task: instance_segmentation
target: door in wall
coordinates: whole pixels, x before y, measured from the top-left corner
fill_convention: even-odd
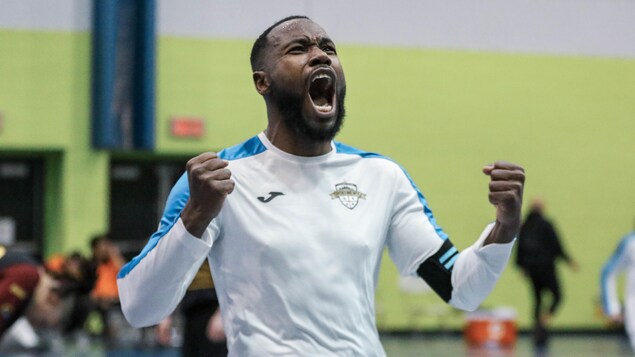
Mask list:
[[[44,194],[44,163],[43,159],[0,158],[0,244],[8,246],[25,251],[37,258],[41,258],[42,254],[43,224],[44,218],[43,210]]]
[[[161,217],[166,200],[172,186],[184,172],[185,164],[179,161],[155,161],[157,162],[113,160],[110,167],[110,238],[117,243],[125,257],[129,259],[139,253],[152,233],[156,231]]]

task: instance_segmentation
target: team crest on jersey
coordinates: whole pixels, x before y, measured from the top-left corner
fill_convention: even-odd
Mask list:
[[[335,185],[336,190],[329,195],[333,199],[338,199],[346,208],[353,209],[358,205],[359,199],[366,199],[366,194],[361,192],[357,190],[357,185],[343,182]]]

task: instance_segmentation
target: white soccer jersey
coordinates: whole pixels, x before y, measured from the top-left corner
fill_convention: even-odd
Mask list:
[[[624,317],[625,327],[628,334],[631,346],[635,349],[635,230],[629,234],[623,237],[614,253],[605,264],[602,270],[601,279],[601,300],[604,313],[608,316],[618,316],[622,313],[621,309],[616,284],[616,278],[618,274],[625,273],[626,277],[625,283],[624,312]]]
[[[408,176],[397,164],[379,155],[364,152],[333,141],[333,151],[319,157],[298,157],[279,150],[262,133],[241,144],[220,152],[219,156],[228,161],[236,189],[227,198],[219,215],[212,221],[200,240],[185,230],[179,216],[189,197],[187,177],[183,176],[172,190],[158,231],[150,239],[144,250],[120,271],[118,283],[123,312],[133,326],[145,326],[158,323],[175,308],[203,260],[209,260],[221,308],[230,356],[385,356],[375,327],[374,294],[383,250],[385,246],[402,275],[421,274],[451,305],[468,310],[474,310],[492,289],[509,257],[513,243],[482,246],[493,225],[489,225],[475,244],[459,254],[436,223],[423,196]]]

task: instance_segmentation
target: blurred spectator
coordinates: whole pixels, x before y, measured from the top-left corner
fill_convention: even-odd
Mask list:
[[[13,251],[0,245],[0,337],[23,315],[34,329],[50,328],[58,330],[63,333],[68,333],[82,326],[90,310],[90,303],[89,294],[94,282],[94,275],[85,260],[77,268],[79,274],[72,276],[61,271],[55,272],[49,272],[44,267],[29,256],[22,252]]]
[[[60,274],[64,271],[64,267],[67,258],[64,255],[60,253],[55,253],[48,258],[45,263],[46,268],[49,272],[53,273]]]
[[[601,296],[602,306],[604,314],[610,318],[613,323],[618,324],[624,324],[628,335],[630,344],[635,352],[635,300],[633,294],[635,294],[635,229],[622,238],[614,252],[603,267],[601,275]],[[625,302],[623,310],[619,302],[616,284],[616,277],[622,273],[626,273],[625,293],[624,300]]]
[[[555,263],[558,258],[566,261],[573,270],[578,271],[577,263],[566,253],[561,244],[557,233],[553,225],[544,215],[544,202],[536,197],[531,204],[529,212],[520,228],[517,256],[517,264],[531,283],[534,300],[533,318],[534,324],[534,344],[538,347],[546,346],[548,338],[547,327],[560,305],[562,296]],[[543,308],[543,292],[549,292],[551,296],[551,303],[547,309]]]
[[[119,301],[118,290],[116,282],[116,277],[119,271],[125,262],[117,246],[110,241],[106,235],[100,235],[95,237],[91,241],[92,261],[96,268],[96,282],[91,294],[96,309],[99,313],[102,319],[104,328],[102,336],[109,340],[113,340],[115,331],[113,329],[111,318],[114,309],[119,311]]]
[[[70,277],[78,281],[87,281],[86,278],[90,278],[89,280],[93,285],[89,290],[93,288],[96,278],[96,268],[94,265],[78,252],[74,252],[64,259],[62,266],[62,270],[61,274],[64,276]],[[90,269],[85,268],[89,265]]]
[[[187,291],[180,305],[180,310],[184,318],[183,338],[181,349],[181,356],[186,357],[223,357],[228,355],[218,302],[208,262],[204,261]],[[170,345],[172,337],[172,317],[168,317],[157,326],[157,340],[164,345]]]

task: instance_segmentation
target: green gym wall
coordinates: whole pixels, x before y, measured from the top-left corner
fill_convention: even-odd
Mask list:
[[[635,60],[392,48],[360,47],[340,44],[339,51],[347,78],[347,119],[338,140],[368,151],[374,151],[393,158],[409,172],[425,196],[439,224],[459,248],[467,248],[494,217],[494,211],[487,199],[487,180],[480,168],[496,159],[520,163],[526,170],[525,205],[533,197],[542,196],[569,252],[579,263],[581,271],[574,273],[561,265],[564,299],[561,312],[554,321],[556,329],[603,328],[598,302],[599,271],[621,236],[634,227],[635,208]],[[91,150],[89,143],[90,36],[84,33],[0,31],[0,111],[4,118],[0,133],[0,155],[39,153],[47,156],[46,254],[86,246],[89,236],[108,228],[108,152]],[[157,151],[145,156],[181,154],[190,155],[238,143],[265,128],[265,105],[252,86],[248,59],[251,42],[162,37],[158,41],[157,88]],[[417,317],[422,308],[439,303],[437,297],[407,294],[398,288],[396,268],[386,255],[377,289],[378,323],[381,329],[439,328],[439,319],[432,314]],[[512,261],[484,307],[510,306],[517,310],[520,327],[529,327],[530,290]],[[176,139],[169,135],[168,118],[174,115],[205,117],[205,136],[199,140]],[[461,328],[462,314],[444,310],[444,328]]]

